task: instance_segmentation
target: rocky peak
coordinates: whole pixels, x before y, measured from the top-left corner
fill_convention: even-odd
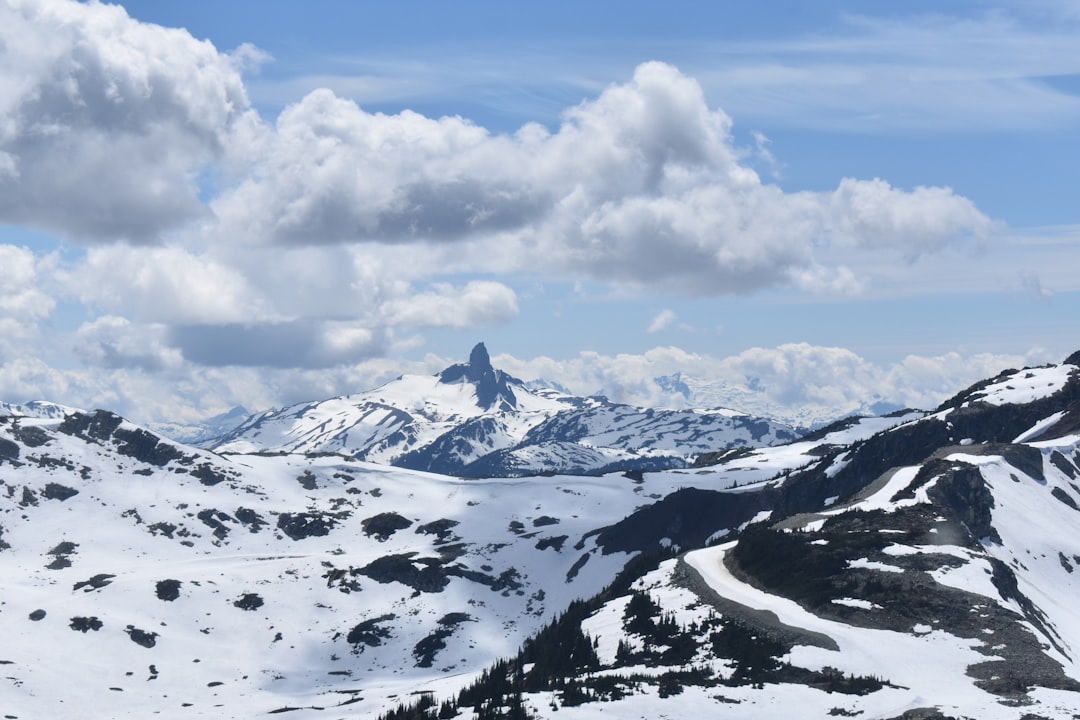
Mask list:
[[[514,409],[517,405],[516,397],[506,382],[512,379],[506,373],[493,369],[486,346],[481,342],[472,349],[468,363],[450,366],[439,374],[440,382],[448,384],[463,382],[471,383],[476,386],[477,405],[485,409],[489,409],[501,403],[501,409]]]

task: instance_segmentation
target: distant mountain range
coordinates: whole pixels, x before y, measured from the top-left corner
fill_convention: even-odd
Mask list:
[[[817,718],[1075,720],[1080,703],[1080,383],[1080,352],[1059,365],[1006,371],[966,389],[933,411],[850,418],[782,445],[714,447],[689,468],[469,479],[354,458],[349,437],[368,438],[371,425],[418,438],[406,454],[479,417],[546,412],[547,433],[609,438],[610,414],[559,417],[562,412],[608,406],[532,392],[491,367],[480,347],[469,361],[430,378],[403,378],[374,392],[283,413],[303,434],[266,416],[250,453],[222,453],[175,442],[107,411],[84,412],[45,403],[0,407],[0,705],[8,718],[150,717],[431,718]],[[475,457],[465,444],[454,464]]]
[[[252,417],[208,446],[220,453],[335,453],[373,462],[463,477],[512,477],[550,473],[594,474],[617,470],[654,470],[687,467],[702,453],[734,447],[758,447],[793,440],[797,435],[794,428],[731,410],[663,410],[638,408],[597,397],[581,398],[549,388],[535,389],[493,367],[482,342],[473,349],[468,363],[454,365],[433,376],[403,376],[372,391],[265,412]]]

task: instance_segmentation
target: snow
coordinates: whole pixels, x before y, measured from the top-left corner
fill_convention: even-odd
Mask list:
[[[842,605],[849,607],[871,610],[879,610],[883,608],[879,605],[862,599],[852,598],[838,598],[831,601],[835,604]]]
[[[388,467],[337,455],[218,455],[175,445],[186,457],[156,466],[117,453],[113,446],[56,433],[59,417],[24,417],[17,422],[50,433],[45,447],[21,446],[20,465],[0,463],[0,527],[9,549],[0,551],[0,706],[14,717],[84,717],[89,706],[115,717],[252,717],[291,707],[290,718],[370,717],[425,690],[448,698],[496,659],[511,656],[525,639],[576,598],[590,597],[609,582],[631,556],[599,551],[594,532],[683,486],[751,493],[765,483],[781,486],[790,471],[820,463],[822,445],[852,442],[923,417],[914,412],[901,418],[865,418],[816,441],[759,449],[710,468],[647,473],[633,482],[623,475],[467,480]],[[647,685],[624,701],[552,709],[558,698],[544,692],[528,698],[538,718],[766,718],[846,714],[885,719],[933,703],[945,715],[1013,720],[1017,710],[975,686],[966,668],[991,659],[1003,640],[988,628],[974,639],[955,637],[930,617],[907,632],[858,627],[817,616],[794,602],[741,582],[723,565],[733,542],[690,552],[682,557],[720,597],[835,641],[839,650],[797,644],[785,660],[802,667],[878,676],[892,684],[866,696],[832,694],[795,684],[687,689],[665,700]],[[969,546],[908,543],[890,534],[884,556],[946,555],[956,560],[935,569],[913,572],[866,557],[849,560],[848,567],[914,575],[978,594],[1021,615],[1026,611],[1015,599],[1003,600],[991,579],[993,559],[1015,572],[1018,590],[1045,616],[1045,626],[1026,623],[1070,677],[1080,678],[1080,618],[1074,608],[1080,589],[1080,515],[1062,497],[1080,504],[1080,481],[1054,452],[1074,463],[1080,442],[1077,436],[1040,440],[1064,415],[1044,417],[1016,439],[1041,453],[1043,481],[1012,466],[1004,455],[957,451],[944,458],[977,466],[994,498],[991,521],[1002,541]],[[401,406],[428,419],[409,441],[414,448],[444,428],[482,414],[468,383],[448,385],[408,376],[369,393],[280,411],[252,433],[251,448],[275,438],[297,449],[320,441],[343,452],[359,440],[384,440],[401,423]],[[702,621],[719,610],[676,580],[679,560],[669,560],[632,583],[683,625]],[[892,467],[855,500],[810,516],[803,528],[819,531],[826,519],[853,508],[887,511],[929,501],[926,484],[909,499],[893,501],[924,466]],[[441,592],[413,588],[402,580],[351,572],[393,555],[420,574],[456,548],[456,566],[487,578],[511,577],[516,583],[493,588],[461,574],[447,576]],[[1055,393],[1075,367],[1016,372],[981,391],[977,398],[1001,406]],[[641,642],[622,628],[627,596],[609,601],[582,623],[602,662],[613,663],[619,642]],[[586,443],[573,450],[616,459],[629,450],[606,447],[620,432],[605,410],[590,417]],[[415,650],[450,612],[467,614],[426,669],[418,665]],[[276,526],[284,512],[335,518],[331,532],[293,539]],[[1031,694],[1040,716],[1066,719],[1075,712],[1077,694],[1037,687]],[[835,598],[830,617],[872,617],[882,606],[858,597]],[[494,412],[502,433],[490,448],[532,427],[521,414]],[[367,532],[363,521],[396,512],[409,526],[381,537]],[[563,407],[558,392],[521,394],[522,403],[542,415]],[[372,646],[347,642],[351,628],[386,616],[384,637],[371,632]],[[204,463],[224,474],[220,483],[206,486],[189,472]],[[571,448],[523,449],[539,462],[564,456]],[[73,617],[98,617],[102,628],[80,633],[69,626]],[[165,578],[179,582],[176,599],[159,599],[156,584]],[[44,496],[47,482],[79,490],[64,500]],[[243,510],[257,512],[267,523],[258,531],[237,519]],[[668,428],[656,431],[654,449],[679,446]],[[722,676],[731,669],[703,651],[697,659]],[[155,634],[153,648],[131,642],[132,630]],[[820,471],[832,478],[848,461],[844,453]],[[263,604],[245,610],[237,601],[256,594]],[[447,538],[419,529],[441,521]],[[0,423],[0,439],[14,438],[9,420]],[[393,453],[386,445],[370,455],[383,461]],[[479,445],[461,450],[468,458],[485,449]],[[174,536],[149,530],[168,523]],[[215,518],[228,533],[214,535]],[[750,522],[768,522],[768,509]]]
[[[1055,413],[1048,417],[1040,421],[1014,439],[1012,443],[1024,443],[1034,439],[1041,435],[1048,429],[1052,427],[1065,415],[1064,411]]]
[[[219,456],[193,448],[179,448],[193,459],[154,467],[114,452],[110,442],[92,443],[55,431],[58,421],[23,419],[49,433],[47,446],[23,449],[19,466],[0,464],[0,526],[9,549],[0,551],[0,661],[5,661],[0,704],[8,714],[24,717],[83,717],[88,703],[107,708],[110,718],[143,718],[157,712],[195,717],[257,716],[282,707],[330,707],[357,696],[345,691],[362,687],[364,700],[347,706],[355,716],[373,716],[422,687],[450,695],[495,659],[513,654],[523,640],[574,599],[593,596],[621,569],[628,555],[599,553],[589,532],[620,520],[641,504],[641,493],[661,497],[675,490],[685,479],[649,473],[636,485],[621,476],[462,480],[329,456]],[[413,568],[445,550],[435,535],[416,532],[423,524],[442,519],[459,522],[448,531],[466,544],[457,564],[492,577],[514,570],[522,590],[497,591],[462,577],[450,577],[442,592],[416,592],[405,584],[345,574],[358,588],[347,593],[328,582],[329,569],[361,568],[381,556],[410,553]],[[280,513],[347,512],[330,533],[293,540],[274,528]],[[475,620],[459,624],[430,668],[417,668],[412,649],[450,612],[466,613]],[[355,653],[344,637],[358,623],[389,613],[395,616],[381,645]],[[381,541],[364,533],[360,521],[390,511],[412,523]],[[218,468],[228,479],[208,487],[187,473],[202,462]],[[76,543],[69,568],[47,569],[59,544]],[[40,492],[49,481],[80,491],[66,500],[46,499]],[[237,521],[239,507],[256,512],[268,522],[258,533]],[[165,602],[154,594],[157,581],[179,580],[179,597]],[[222,540],[198,516],[203,510],[226,515]],[[68,627],[72,617],[99,617],[102,629],[81,633]],[[133,643],[125,630],[129,626],[157,635],[152,649]],[[114,576],[102,588],[71,592],[74,585],[101,574]],[[264,604],[250,611],[233,605],[246,594],[258,594]],[[562,549],[536,547],[541,539],[566,535]],[[29,461],[46,453],[65,462],[39,467]],[[37,505],[19,506],[23,486],[34,490]],[[157,523],[174,525],[172,538],[148,530]],[[571,566],[586,554],[589,560],[571,581],[567,577]],[[297,709],[290,717],[324,717],[322,712]],[[39,608],[47,612],[39,622],[28,618]],[[665,603],[674,595],[656,590]],[[0,424],[0,438],[12,427]]]
[[[1052,395],[1061,389],[1077,368],[1071,365],[1064,364],[1043,368],[1032,368],[1015,372],[1004,379],[988,386],[973,396],[973,400],[978,400],[994,405],[1023,404]]]

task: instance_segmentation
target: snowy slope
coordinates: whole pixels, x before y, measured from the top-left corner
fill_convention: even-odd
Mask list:
[[[599,554],[589,532],[674,489],[670,478],[634,482],[623,476],[466,481],[328,456],[245,456],[230,458],[173,443],[101,411],[60,420],[0,419],[0,624],[1,704],[8,717],[84,717],[88,705],[113,718],[143,718],[157,712],[179,717],[250,717],[288,707],[348,707],[352,716],[366,716],[431,683],[462,683],[493,659],[514,653],[522,640],[575,598],[594,595],[623,566],[626,554]],[[324,717],[323,712],[298,710],[289,717]]]
[[[1080,589],[1080,372],[1073,357],[1066,365],[1009,372],[964,391],[933,412],[852,419],[785,446],[736,449],[710,457],[708,465],[643,473],[464,480],[327,454],[222,454],[176,444],[103,411],[50,417],[0,416],[0,707],[10,717],[256,717],[276,712],[299,718],[373,717],[421,697],[463,701],[458,717],[471,719],[517,713],[549,718],[852,717],[1073,718],[1080,705],[1080,627],[1074,608]],[[600,413],[558,429],[559,433],[601,438],[612,423]],[[509,399],[500,389],[485,401],[493,409]],[[478,385],[461,379],[434,393]],[[507,382],[517,404],[531,401]]]
[[[488,703],[532,717],[561,718],[835,717],[898,718],[1074,718],[1080,707],[1080,626],[1075,609],[1080,585],[1080,378],[1074,359],[1060,366],[1011,371],[956,396],[936,412],[893,418],[889,426],[867,433],[880,419],[865,419],[789,446],[734,454],[698,471],[709,490],[683,489],[596,535],[598,544],[608,550],[636,548],[666,560],[587,603],[530,644],[505,668],[523,668],[520,680],[505,685],[488,678],[476,686],[491,694]],[[563,648],[594,648],[570,656]]]

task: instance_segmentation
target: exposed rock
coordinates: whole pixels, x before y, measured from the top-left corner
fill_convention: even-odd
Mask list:
[[[233,602],[233,606],[246,611],[254,611],[263,605],[264,601],[260,595],[256,593],[245,593],[238,599]]]
[[[174,601],[179,598],[180,593],[181,581],[173,579],[167,579],[156,582],[155,592],[158,599],[165,601]]]
[[[85,633],[89,631],[98,631],[103,627],[103,623],[95,616],[84,617],[82,616],[71,617],[69,627],[73,630]]]
[[[386,540],[399,530],[409,528],[413,523],[409,520],[394,512],[386,512],[362,520],[361,525],[365,534],[369,537],[373,536],[381,542]]]

